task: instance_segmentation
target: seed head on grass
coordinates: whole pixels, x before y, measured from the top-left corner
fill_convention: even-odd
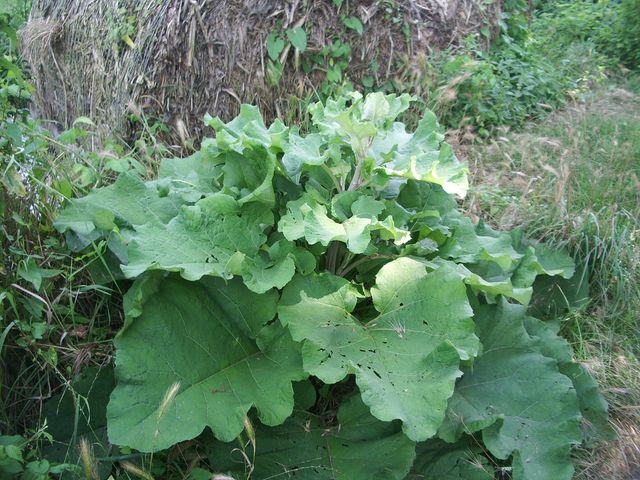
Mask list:
[[[168,409],[175,399],[180,389],[181,385],[179,382],[174,382],[169,388],[166,392],[162,400],[158,411],[157,422],[159,423],[166,413]]]
[[[83,466],[83,471],[85,480],[100,480],[97,474],[96,463],[91,446],[85,437],[80,440],[80,453],[81,459]]]
[[[138,466],[130,462],[121,462],[120,464],[124,470],[133,475],[139,478],[146,480],[154,480],[153,476]]]

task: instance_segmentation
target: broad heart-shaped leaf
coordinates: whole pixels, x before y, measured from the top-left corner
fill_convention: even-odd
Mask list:
[[[372,417],[357,395],[351,397],[342,404],[338,413],[338,425],[325,427],[318,417],[299,411],[282,426],[271,428],[260,425],[256,429],[255,469],[251,478],[259,479],[294,478],[300,480],[403,480],[415,458],[415,444],[403,435],[397,422],[392,423],[382,422]],[[232,475],[238,479],[244,478],[245,469],[236,444],[229,445],[214,441],[207,450],[211,463],[217,472]],[[248,457],[252,459],[253,451],[249,445]]]
[[[476,322],[484,351],[471,367],[465,370],[450,401],[446,419],[438,433],[445,441],[454,442],[463,432],[472,433],[482,430],[482,438],[487,449],[497,458],[506,459],[512,455],[513,480],[571,479],[573,468],[570,458],[571,446],[581,443],[580,412],[576,392],[570,379],[560,372],[556,361],[538,352],[537,342],[529,337],[524,329],[525,307],[510,305],[504,301],[499,305],[487,305],[476,308]]]
[[[268,425],[279,425],[291,414],[293,407],[292,381],[304,378],[298,347],[277,323],[265,326],[274,316],[277,294],[272,291],[258,296],[245,288],[238,279],[225,283],[222,279],[207,278],[195,283],[185,281],[176,276],[155,273],[141,278],[127,295],[125,303],[133,317],[116,339],[116,376],[118,384],[112,395],[108,408],[108,433],[112,443],[131,447],[144,452],[156,451],[198,436],[207,425],[222,441],[232,441],[242,430],[245,417],[251,406],[256,407],[260,421]],[[179,387],[174,398],[166,393],[177,383]]]
[[[179,272],[183,278],[196,281],[206,275],[230,278],[234,275],[241,275],[250,289],[258,293],[262,293],[274,287],[282,288],[295,274],[295,266],[292,251],[294,245],[283,240],[290,248],[286,251],[279,250],[270,255],[273,250],[262,251],[268,238],[264,231],[274,223],[273,214],[266,205],[255,203],[241,206],[231,197],[218,192],[201,200],[193,206],[184,206],[180,214],[167,224],[152,222],[137,227],[129,246],[128,255],[129,263],[121,268],[127,277],[134,278],[146,271],[156,269]]]
[[[62,232],[70,230],[80,235],[89,235],[98,228],[95,224],[101,224],[106,214],[110,214],[112,219],[121,225],[141,225],[150,221],[167,222],[176,215],[180,206],[184,202],[173,196],[160,196],[157,186],[153,183],[146,183],[129,173],[121,174],[115,183],[109,186],[93,190],[89,195],[72,201],[70,206],[63,210],[54,223],[55,228]]]
[[[467,299],[465,286],[459,274],[446,265],[428,274],[422,263],[405,257],[386,264],[377,275],[376,286],[370,291],[379,316],[362,324],[353,314],[358,296],[353,286],[342,278],[327,274],[295,278],[285,289],[278,307],[279,320],[288,327],[295,341],[304,341],[302,350],[305,370],[327,383],[335,383],[349,374],[354,374],[364,402],[369,406],[373,415],[383,421],[402,420],[404,433],[413,440],[424,440],[434,435],[444,416],[447,400],[452,394],[455,381],[460,375],[460,359],[470,359],[477,353],[478,342],[471,317],[473,313]]]
[[[292,45],[302,53],[305,51],[307,44],[307,35],[303,28],[299,27],[293,29],[287,29],[286,33],[288,38]]]
[[[583,365],[574,361],[571,347],[566,340],[558,335],[559,325],[553,322],[544,322],[531,317],[526,317],[524,323],[527,332],[536,343],[539,350],[543,355],[553,358],[558,362],[560,370],[563,374],[570,378],[576,391],[583,418],[582,426],[584,435],[584,439],[587,445],[593,446],[599,441],[615,440],[615,433],[609,421],[608,414],[608,405],[600,392],[595,380]]]
[[[416,450],[416,458],[411,473],[406,480],[495,480],[495,470],[483,452],[478,442],[466,436],[458,442],[450,444],[438,439],[432,439],[418,444]]]

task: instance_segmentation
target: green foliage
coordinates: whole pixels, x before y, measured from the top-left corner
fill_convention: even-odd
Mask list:
[[[566,91],[566,80],[545,57],[531,49],[523,48],[508,37],[503,37],[501,45],[487,52],[481,51],[472,46],[469,53],[460,53],[446,60],[442,66],[435,101],[444,120],[448,125],[458,127],[473,127],[481,136],[486,137],[498,126],[504,125],[516,127],[522,126],[525,121],[546,115],[550,110],[563,104]]]
[[[571,378],[561,375],[558,370],[558,363],[550,346],[531,337],[522,323],[527,321],[524,308],[502,303],[496,306],[484,306],[476,309],[476,322],[484,351],[469,370],[465,371],[450,402],[447,417],[438,434],[447,441],[457,440],[463,432],[470,433],[481,431],[484,444],[493,455],[503,460],[513,455],[513,478],[571,478],[573,471],[569,461],[570,448],[580,436],[580,417],[578,413],[578,401]],[[547,327],[537,320],[531,319],[544,332]]]
[[[411,472],[431,479],[458,474],[487,478],[496,459],[512,463],[513,479],[571,478],[570,448],[599,434],[600,428],[580,431],[582,417],[598,428],[606,426],[606,405],[586,372],[571,360],[571,352],[552,327],[524,316],[537,276],[571,278],[574,269],[570,258],[524,239],[520,232],[498,232],[459,213],[455,198],[464,196],[468,187],[466,170],[446,143],[433,113],[427,112],[412,133],[398,119],[410,108],[410,95],[353,94],[309,107],[314,130],[306,135],[277,121],[267,129],[255,107],[244,106],[234,121],[206,120],[217,134],[190,158],[164,160],[155,180],[143,182],[134,172],[123,173],[113,185],[97,189],[71,203],[54,224],[67,235],[68,245],[80,252],[103,241],[115,261],[112,277],[136,279],[125,298],[125,325],[116,338],[116,385],[108,407],[108,431],[111,442],[150,453],[199,436],[208,427],[213,433],[209,454],[213,471],[258,478],[290,472],[305,478],[403,478]],[[478,470],[463,467],[472,454],[477,457]],[[244,462],[237,466],[231,458],[240,451]],[[482,450],[465,448],[470,444],[483,444]],[[240,447],[224,445],[237,437]],[[540,391],[549,393],[538,406]],[[552,423],[547,412],[558,414]]]
[[[615,48],[617,49],[619,57],[624,64],[630,68],[640,69],[640,0],[622,0],[620,6],[619,19],[615,28]]]
[[[486,172],[486,179],[480,177],[468,207],[501,229],[520,224],[531,235],[554,245],[562,245],[570,251],[580,266],[571,280],[556,281],[557,277],[537,277],[530,313],[540,318],[561,315],[554,329],[561,328],[579,357],[596,377],[610,404],[614,418],[620,418],[618,431],[639,423],[636,406],[640,394],[638,357],[640,291],[637,286],[640,280],[639,245],[638,241],[640,210],[636,178],[640,175],[640,104],[637,95],[631,94],[632,82],[598,88],[593,100],[574,108],[555,113],[546,121],[529,129],[525,133],[508,135],[489,146],[470,149],[470,162],[477,165],[477,172]],[[578,454],[583,467],[579,475],[594,479],[608,477],[611,448],[593,450],[589,447]],[[618,472],[632,472],[637,459],[631,455],[626,465],[616,467]],[[561,367],[562,372],[573,377],[576,389],[584,377]],[[626,449],[626,442],[611,442]],[[597,419],[588,419],[587,423],[598,424]]]
[[[241,282],[209,278],[193,284],[180,279],[157,274],[143,277],[127,294],[128,324],[116,340],[117,353],[116,370],[119,382],[109,405],[108,415],[109,437],[115,444],[131,446],[143,451],[157,451],[171,446],[179,441],[195,438],[208,425],[222,441],[232,441],[242,432],[247,411],[255,405],[260,421],[266,425],[280,425],[293,412],[293,381],[305,378],[298,349],[286,330],[278,324],[267,325],[275,315],[277,295],[273,290],[261,295],[250,292]],[[174,399],[167,395],[176,381],[179,385]]]
[[[44,459],[38,459],[33,452],[28,450],[29,444],[31,439],[26,439],[20,436],[0,436],[0,479],[5,480],[17,479],[24,480],[47,480],[51,478],[51,475],[60,475],[66,472],[78,473],[79,471],[74,465],[66,464],[53,464]]]
[[[563,55],[562,50],[573,44],[581,42],[591,42],[600,53],[608,58],[602,60],[612,66],[618,61],[629,68],[637,68],[640,64],[638,53],[640,46],[640,29],[638,18],[640,11],[640,3],[636,0],[608,1],[602,0],[597,2],[586,1],[564,2],[555,2],[546,6],[533,28],[534,35],[541,36],[549,44],[545,47],[553,54]]]
[[[401,431],[397,423],[384,423],[376,420],[356,395],[343,401],[336,416],[340,428],[327,428],[318,416],[299,411],[282,425],[274,428],[258,427],[256,434],[258,439],[256,452],[247,452],[255,456],[254,478],[267,478],[281,475],[285,472],[303,479],[328,478],[339,480],[364,479],[403,480],[415,457],[415,445]],[[247,473],[246,465],[233,461],[235,445],[212,442],[208,447],[211,463],[222,471],[226,471],[240,478]]]
[[[386,264],[376,275],[376,282],[370,291],[374,308],[379,314],[373,318],[360,319],[353,315],[359,292],[345,279],[327,274],[295,278],[284,290],[278,309],[280,322],[288,327],[294,340],[301,341],[305,370],[326,383],[336,383],[349,374],[354,374],[364,402],[370,407],[373,415],[382,420],[402,420],[404,433],[414,441],[426,440],[434,435],[442,422],[450,395],[459,373],[460,360],[472,359],[478,353],[478,342],[474,332],[473,313],[467,299],[465,286],[457,272],[446,264],[429,275],[421,262],[404,257]]]

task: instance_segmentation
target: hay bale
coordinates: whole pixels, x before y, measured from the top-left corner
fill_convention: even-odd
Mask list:
[[[241,103],[257,103],[268,119],[287,111],[291,96],[303,98],[327,75],[320,68],[306,73],[294,67],[297,59],[295,49],[286,49],[282,57],[285,65],[283,77],[275,88],[266,79],[266,39],[271,31],[301,25],[308,34],[307,56],[319,52],[336,36],[347,38],[352,50],[348,74],[357,87],[362,78],[372,74],[372,63],[377,61],[376,81],[380,83],[399,74],[398,68],[407,68],[429,50],[447,47],[486,24],[495,24],[500,12],[501,0],[495,0],[488,8],[486,0],[346,0],[339,11],[332,0],[34,0],[30,20],[21,33],[23,53],[31,67],[35,83],[34,105],[40,115],[67,128],[78,116],[86,116],[122,135],[130,133],[126,112],[140,110],[162,120],[172,127],[175,137],[184,139],[188,135],[199,137],[203,129],[202,118],[207,112],[227,120],[236,115]],[[347,12],[360,18],[365,28],[362,36],[345,28],[340,16]]]

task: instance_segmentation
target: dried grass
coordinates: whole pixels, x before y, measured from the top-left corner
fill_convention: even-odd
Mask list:
[[[593,352],[595,357],[602,356],[600,364],[594,371],[596,377],[601,384],[606,386],[604,393],[610,406],[611,419],[618,438],[614,441],[601,446],[594,451],[586,451],[579,455],[579,473],[576,479],[587,480],[640,480],[640,363],[637,358],[620,354],[614,355]]]
[[[173,128],[176,139],[184,138],[186,132],[197,137],[202,129],[202,118],[206,112],[229,119],[237,114],[241,102],[258,104],[268,119],[288,111],[290,97],[305,98],[325,75],[318,69],[306,75],[294,68],[295,51],[286,49],[281,58],[287,63],[280,85],[273,89],[265,80],[266,37],[273,29],[302,25],[309,34],[307,52],[318,52],[337,35],[347,35],[352,48],[349,76],[357,83],[364,76],[370,75],[372,62],[377,61],[380,68],[376,74],[381,81],[400,75],[396,59],[401,56],[415,61],[432,49],[446,48],[486,24],[496,24],[501,8],[500,0],[488,6],[481,0],[353,0],[344,3],[341,13],[356,14],[365,24],[364,35],[346,34],[333,0],[34,0],[30,21],[21,33],[23,54],[31,66],[36,85],[35,104],[41,115],[66,127],[78,116],[87,116],[119,133],[128,133],[126,114],[130,106],[161,119]],[[126,46],[118,36],[119,28],[132,24],[134,48]],[[403,21],[410,25],[411,35],[407,37],[402,31]]]

